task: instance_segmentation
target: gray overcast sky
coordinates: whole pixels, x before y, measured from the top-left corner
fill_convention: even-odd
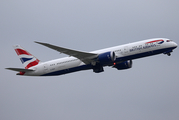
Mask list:
[[[171,57],[162,54],[157,56],[154,56],[133,61],[133,68],[125,71],[119,71],[115,69],[106,67],[105,72],[97,74],[93,73],[92,70],[73,73],[65,75],[53,77],[28,77],[16,76],[14,72],[3,69],[9,67],[23,67],[12,47],[15,44],[19,44],[37,57],[42,61],[45,61],[66,56],[62,55],[57,52],[34,43],[33,41],[37,41],[46,42],[60,46],[85,51],[90,51],[150,38],[161,37],[170,38],[179,44],[179,0],[136,0],[134,1],[128,0],[123,1],[119,0],[35,0],[26,1],[22,0],[1,0],[0,5],[0,38],[1,42],[0,47],[1,60],[0,75],[0,119],[3,120],[58,120],[115,120],[119,119],[124,120],[179,120],[179,77],[178,70],[179,52],[177,48],[173,53]]]

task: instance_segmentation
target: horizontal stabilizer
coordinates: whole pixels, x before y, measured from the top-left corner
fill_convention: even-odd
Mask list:
[[[33,71],[35,70],[29,69],[17,68],[6,68],[6,69],[19,72],[28,72]]]

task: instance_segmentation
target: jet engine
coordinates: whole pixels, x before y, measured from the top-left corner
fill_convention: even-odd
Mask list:
[[[129,60],[125,61],[121,63],[116,64],[112,67],[118,68],[116,69],[121,70],[132,68],[132,60]]]
[[[93,72],[98,73],[103,72],[104,71],[103,66],[110,65],[114,64],[113,63],[116,59],[115,53],[113,52],[107,52],[105,53],[99,54],[96,60],[97,61],[94,61],[91,63],[93,71]]]
[[[105,52],[107,53],[103,53],[98,55],[98,59],[97,59],[101,65],[108,65],[110,63],[115,61],[116,60],[116,56],[114,52]]]

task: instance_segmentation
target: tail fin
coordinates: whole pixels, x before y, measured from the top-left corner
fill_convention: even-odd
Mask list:
[[[23,48],[19,45],[14,45],[16,46],[13,46],[22,63],[24,65],[25,69],[27,69],[31,67],[35,66],[39,64],[40,60],[38,59]]]

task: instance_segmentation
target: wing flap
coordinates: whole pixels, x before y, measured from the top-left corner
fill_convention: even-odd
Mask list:
[[[67,54],[67,55],[76,57],[77,58],[84,62],[86,64],[88,64],[92,62],[94,60],[91,60],[95,58],[99,55],[97,54],[84,52],[70,49],[65,48],[61,47],[60,47],[46,43],[38,42],[35,41],[35,43],[37,43],[45,46],[55,50],[61,53]]]

